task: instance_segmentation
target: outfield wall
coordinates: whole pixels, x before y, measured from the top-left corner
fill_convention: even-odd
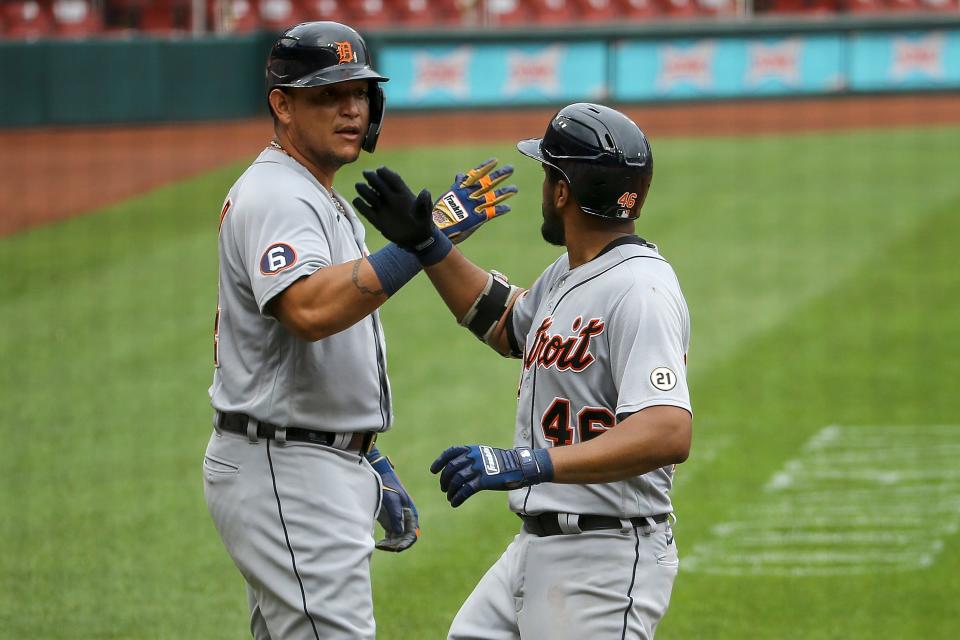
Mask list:
[[[671,100],[734,98],[761,96],[821,95],[857,92],[911,91],[960,88],[960,29],[953,26],[941,28],[915,28],[777,33],[706,33],[545,42],[450,43],[426,45],[389,43],[381,48],[379,63],[384,74],[390,76],[389,97],[392,108],[442,108],[555,103],[580,99],[610,100],[623,103]]]
[[[0,42],[0,126],[25,126],[204,120],[249,117],[263,112],[263,66],[272,38],[261,34],[227,38],[169,39],[145,37],[136,39],[58,40],[27,42]]]
[[[729,98],[960,89],[960,17],[928,17],[855,19],[835,17],[827,20],[685,23],[568,30],[439,31],[368,33],[378,69],[392,80],[385,86],[390,109],[459,108],[557,104],[580,100],[607,100],[620,103]],[[0,43],[0,73],[4,79],[0,102],[0,126],[23,126],[205,120],[263,115],[262,67],[274,35],[257,34],[225,38],[50,41]]]

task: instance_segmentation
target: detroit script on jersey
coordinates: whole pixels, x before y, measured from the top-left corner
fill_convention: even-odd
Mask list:
[[[583,371],[595,361],[595,356],[589,352],[591,339],[603,332],[605,326],[601,318],[591,318],[584,326],[582,317],[578,316],[574,321],[571,328],[576,334],[572,336],[563,336],[559,334],[550,334],[549,331],[553,324],[553,317],[544,318],[534,335],[534,340],[524,359],[524,365],[527,370],[535,363],[540,367],[547,368],[555,366],[560,371],[571,370],[577,372]]]

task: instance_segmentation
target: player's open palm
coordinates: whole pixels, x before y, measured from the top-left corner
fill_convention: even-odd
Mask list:
[[[387,239],[406,249],[418,251],[430,245],[437,228],[455,243],[461,242],[473,233],[483,224],[510,211],[510,206],[503,203],[518,192],[515,185],[502,186],[513,174],[513,166],[507,165],[496,169],[497,159],[491,158],[466,172],[457,174],[450,188],[434,203],[429,191],[425,189],[415,195],[399,174],[386,167],[362,172],[366,182],[356,183],[356,189],[359,197],[353,200],[354,207]]]
[[[455,243],[461,242],[487,221],[509,212],[511,207],[503,203],[519,191],[515,185],[500,186],[512,177],[514,169],[509,164],[496,169],[498,159],[491,158],[465,173],[458,173],[455,177],[450,189],[439,198],[433,206],[433,222]]]
[[[386,238],[401,247],[412,250],[418,250],[431,242],[434,232],[431,214],[433,202],[430,192],[425,189],[415,196],[400,175],[386,167],[381,167],[374,171],[369,170],[362,172],[366,182],[360,182],[355,185],[359,196],[353,200],[354,207]]]

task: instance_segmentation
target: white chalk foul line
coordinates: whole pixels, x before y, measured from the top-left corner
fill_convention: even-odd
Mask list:
[[[960,525],[960,472],[955,461],[960,448],[960,426],[947,425],[877,426],[850,427],[832,424],[814,435],[791,460],[772,476],[753,504],[741,507],[737,518],[711,527],[712,538],[696,546],[681,562],[682,570],[727,575],[850,575],[923,569],[932,565],[944,546],[943,537],[955,533]]]
[[[755,532],[741,533],[728,542],[731,546],[742,547],[781,547],[785,545],[794,545],[798,546],[809,545],[847,546],[856,545],[887,545],[904,546],[916,544],[920,531],[879,531],[849,531],[833,532],[811,531]]]
[[[951,535],[957,532],[959,527],[956,520],[937,521],[933,520],[908,519],[891,522],[890,517],[862,515],[843,519],[841,523],[834,517],[810,519],[801,523],[768,521],[770,522],[740,521],[730,521],[717,524],[710,529],[715,536],[728,536],[737,532],[762,530],[774,532],[809,531],[834,532],[842,525],[844,531],[853,531],[865,529],[880,529],[901,532],[928,532],[932,535]]]

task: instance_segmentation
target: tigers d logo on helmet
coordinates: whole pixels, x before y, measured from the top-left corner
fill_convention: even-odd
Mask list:
[[[350,63],[356,61],[356,57],[354,53],[352,45],[349,41],[338,41],[334,43],[337,45],[338,64]]]

